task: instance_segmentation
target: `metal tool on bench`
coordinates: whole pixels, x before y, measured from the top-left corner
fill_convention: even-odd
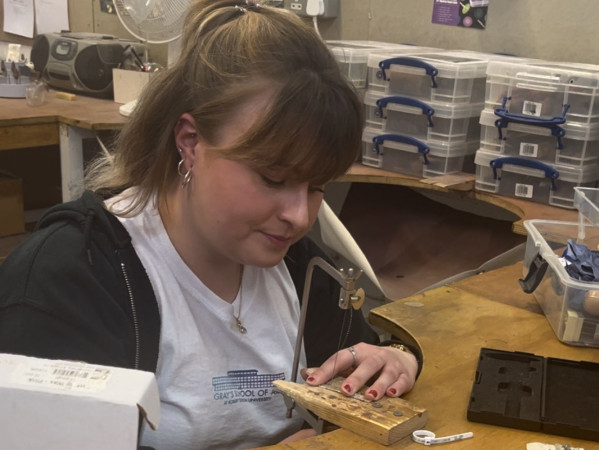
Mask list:
[[[294,408],[318,433],[322,433],[325,421],[346,428],[382,444],[388,445],[408,435],[413,431],[423,427],[426,422],[428,414],[426,410],[419,408],[400,398],[384,397],[376,402],[367,401],[363,395],[365,387],[353,396],[349,397],[341,393],[342,377],[337,377],[322,386],[312,386],[296,383],[312,277],[315,267],[321,268],[341,285],[338,306],[342,309],[360,309],[364,302],[364,290],[356,288],[355,282],[362,274],[362,270],[347,269],[337,270],[321,258],[315,257],[308,264],[306,280],[302,297],[302,306],[295,349],[291,381],[277,380],[272,383],[283,393],[287,411],[287,417],[291,417]]]

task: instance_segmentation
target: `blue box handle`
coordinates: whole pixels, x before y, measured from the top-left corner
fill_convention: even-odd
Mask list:
[[[500,179],[497,175],[497,169],[501,169],[504,164],[510,164],[522,166],[545,171],[545,176],[551,180],[552,190],[556,190],[556,185],[555,180],[559,179],[559,172],[553,167],[539,161],[516,157],[502,157],[491,160],[489,164],[492,169],[493,169],[494,179]]]
[[[377,108],[375,114],[378,117],[382,118],[386,118],[383,114],[383,110],[390,103],[400,104],[408,106],[417,107],[422,110],[422,114],[426,116],[428,120],[429,127],[434,127],[434,122],[433,124],[432,117],[435,112],[433,108],[428,104],[424,102],[411,97],[403,96],[391,96],[385,97],[376,100],[376,104]]]
[[[386,81],[388,81],[386,70],[390,68],[390,66],[394,64],[420,68],[425,69],[427,75],[431,76],[432,88],[438,88],[435,78],[438,73],[438,69],[432,65],[416,58],[404,57],[398,57],[379,61],[379,67],[381,70],[377,72],[377,78],[381,78]]]
[[[392,141],[406,144],[415,146],[418,148],[418,152],[423,155],[424,163],[426,166],[429,162],[426,155],[430,152],[430,147],[421,141],[411,137],[403,135],[397,134],[381,134],[383,135],[378,135],[373,138],[374,150],[378,155],[383,155],[383,151],[379,147],[383,145],[384,141]]]
[[[563,144],[562,139],[565,135],[566,131],[558,125],[565,123],[567,112],[570,106],[569,104],[564,104],[563,107],[562,115],[548,119],[544,119],[531,116],[509,113],[506,107],[507,100],[511,99],[511,97],[504,97],[501,108],[498,108],[494,110],[495,115],[501,117],[494,122],[498,130],[499,139],[503,141],[503,136],[502,129],[507,127],[510,122],[541,127],[550,129],[552,136],[556,137],[557,141],[557,148],[561,150],[563,149]]]
[[[541,282],[548,268],[548,263],[538,252],[531,262],[528,272],[524,278],[518,280],[521,287],[524,292],[529,294],[534,292],[538,286]]]

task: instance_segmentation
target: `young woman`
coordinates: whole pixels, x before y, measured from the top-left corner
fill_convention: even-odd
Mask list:
[[[140,100],[137,110],[120,134],[114,152],[96,161],[87,176],[87,192],[77,201],[55,207],[39,222],[37,231],[0,266],[0,351],[148,370],[156,374],[161,397],[162,420],[158,430],[144,429],[142,443],[157,449],[233,448],[273,444],[297,432],[303,424],[299,416],[287,420],[281,394],[272,388],[273,379],[290,379],[306,267],[312,256],[325,256],[305,235],[316,220],[325,184],[348,170],[361,145],[362,105],[352,88],[341,75],[336,62],[316,33],[293,14],[249,1],[193,0],[184,27],[179,61],[155,77]],[[351,372],[342,387],[349,396],[375,377],[365,397],[374,401],[385,395],[398,396],[412,388],[419,368],[416,352],[382,345],[359,313],[349,325],[337,304],[339,285],[323,272],[314,272],[301,367],[318,367],[305,382],[319,385],[340,372]]]

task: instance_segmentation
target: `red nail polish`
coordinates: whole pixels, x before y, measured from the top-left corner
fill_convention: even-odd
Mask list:
[[[343,388],[345,392],[350,393],[351,393],[351,386],[348,384],[346,384],[341,387]]]
[[[309,382],[312,382],[316,379],[312,376],[311,376],[307,378],[308,383]]]
[[[375,398],[379,395],[378,394],[376,390],[372,390],[368,391],[368,393],[369,394]]]
[[[390,388],[392,389],[389,389],[390,394],[392,395],[396,395],[397,391],[395,388]]]

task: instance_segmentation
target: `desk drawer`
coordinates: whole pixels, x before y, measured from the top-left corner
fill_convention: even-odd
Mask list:
[[[55,121],[51,123],[41,124],[0,126],[0,151],[5,150],[24,148],[41,147],[59,144],[59,138],[58,123]]]

